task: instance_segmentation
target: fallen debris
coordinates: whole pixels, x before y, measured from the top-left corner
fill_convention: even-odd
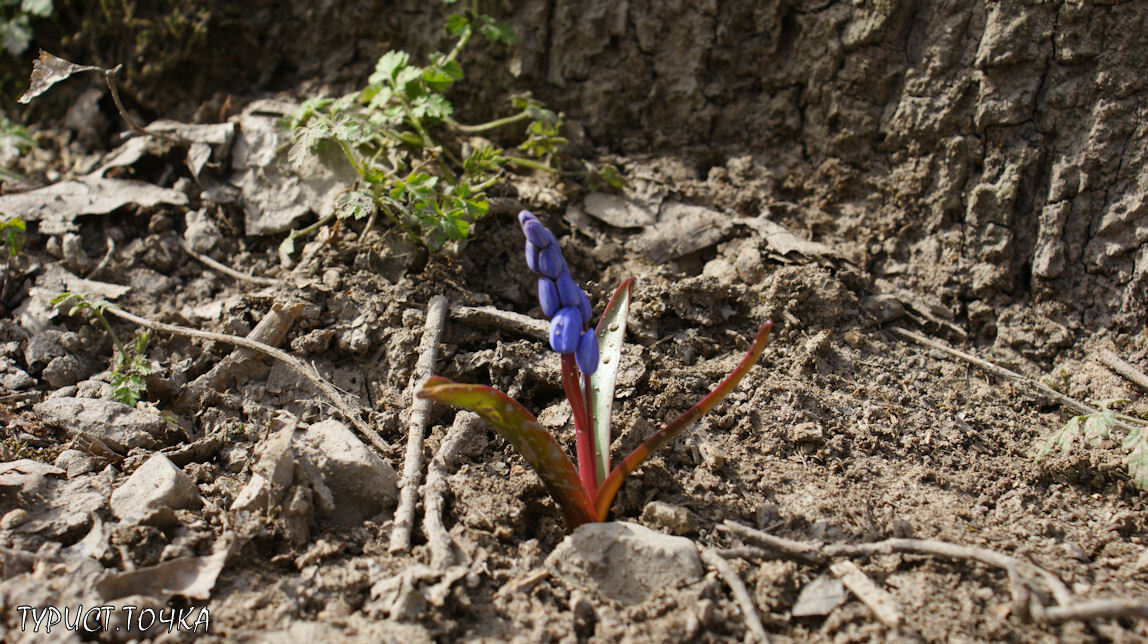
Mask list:
[[[199,492],[194,482],[163,454],[155,454],[136,470],[129,479],[112,493],[110,503],[112,513],[123,522],[164,526],[177,524],[173,510],[199,506],[201,502]]]

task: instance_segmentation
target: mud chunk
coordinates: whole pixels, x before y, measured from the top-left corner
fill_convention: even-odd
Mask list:
[[[642,602],[656,592],[696,582],[704,572],[696,547],[689,539],[661,534],[639,525],[621,522],[583,524],[562,541],[546,560],[546,566],[555,574],[576,585],[585,585],[594,593],[627,604]]]
[[[53,359],[66,355],[81,348],[81,343],[78,335],[74,333],[67,333],[54,330],[46,330],[32,336],[25,348],[24,353],[25,363],[33,375],[39,374]]]
[[[95,470],[97,466],[96,459],[81,451],[73,449],[68,449],[61,451],[54,462],[55,466],[67,472],[67,477],[71,479],[81,475]]]
[[[127,481],[112,493],[110,503],[112,513],[124,522],[158,525],[170,525],[175,523],[174,510],[198,506],[201,500],[198,490],[193,481],[177,466],[162,454],[155,454],[136,470]]]
[[[735,260],[734,265],[741,280],[747,284],[753,285],[759,283],[764,279],[765,271],[764,265],[759,250],[752,246],[746,245],[741,248]]]
[[[895,296],[886,294],[882,294],[869,297],[865,299],[862,306],[864,310],[876,319],[878,323],[884,323],[902,317],[905,313],[905,308],[901,301]]]
[[[642,513],[642,520],[663,528],[675,535],[686,535],[696,532],[696,521],[691,513],[686,508],[659,501],[652,501],[645,506]]]
[[[120,453],[126,453],[134,448],[154,449],[161,446],[168,429],[166,421],[159,416],[140,411],[119,402],[97,399],[59,397],[48,399],[34,406],[34,412],[46,424],[64,429],[71,438],[83,432],[92,433],[110,447]]]
[[[335,499],[335,516],[341,520],[360,521],[371,517],[396,503],[398,494],[396,473],[391,466],[374,453],[343,424],[334,420],[327,420],[310,426],[306,431],[296,433],[297,444],[315,465]]]
[[[5,514],[0,520],[0,529],[7,530],[11,530],[27,522],[30,517],[27,511],[21,508],[16,508]]]
[[[42,375],[49,385],[54,388],[70,386],[75,384],[84,378],[85,374],[84,366],[78,359],[71,355],[64,355],[52,359],[44,369]]]

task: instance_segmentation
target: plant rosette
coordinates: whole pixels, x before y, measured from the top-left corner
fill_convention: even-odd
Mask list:
[[[574,418],[576,435],[576,466],[553,437],[524,406],[502,392],[487,386],[456,383],[436,375],[429,378],[416,395],[477,413],[507,440],[536,472],[562,511],[569,532],[586,523],[605,521],[614,498],[626,477],[655,451],[692,426],[703,415],[734,390],[762,354],[773,326],[772,320],[761,325],[745,357],[721,383],[695,405],[656,432],[611,469],[609,449],[614,392],[635,278],[628,278],[616,289],[595,327],[590,327],[592,311],[588,297],[572,278],[555,236],[531,212],[523,211],[517,216],[526,238],[525,252],[528,267],[538,275],[538,296],[543,313],[550,319],[550,347],[561,354],[561,381]]]

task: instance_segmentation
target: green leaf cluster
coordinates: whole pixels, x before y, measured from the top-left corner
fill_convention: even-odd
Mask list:
[[[138,332],[130,347],[124,346],[106,319],[105,312],[111,304],[101,298],[82,293],[64,291],[51,300],[51,306],[59,307],[67,303],[72,303],[67,315],[73,315],[82,311],[87,311],[93,314],[109,334],[115,347],[110,381],[112,398],[117,401],[134,407],[146,391],[146,376],[153,372],[152,365],[145,355],[149,337],[146,331]]]
[[[1078,415],[1071,418],[1042,446],[1034,460],[1038,462],[1058,447],[1062,454],[1070,454],[1078,444],[1083,447],[1095,446],[1103,439],[1112,438],[1112,429],[1121,421],[1133,427],[1122,442],[1122,447],[1129,451],[1127,458],[1128,470],[1134,484],[1141,489],[1148,491],[1148,435],[1144,430],[1148,428],[1143,419],[1120,413],[1112,407],[1128,403],[1128,399],[1106,399],[1094,402],[1100,411],[1090,414]]]
[[[8,247],[9,258],[16,258],[22,250],[24,245],[24,238],[26,231],[26,223],[21,217],[12,217],[4,220],[0,225],[0,235],[2,235],[4,243]]]
[[[28,49],[32,38],[31,17],[49,17],[53,12],[53,0],[0,0],[0,45],[9,53],[13,55],[19,55]]]
[[[374,219],[379,213],[431,250],[438,250],[446,241],[468,238],[475,223],[489,212],[487,193],[513,166],[558,174],[556,158],[567,141],[561,136],[562,118],[528,97],[513,97],[511,104],[516,113],[489,123],[468,126],[454,120],[455,110],[446,93],[465,76],[458,55],[476,33],[494,42],[512,45],[515,36],[508,26],[480,12],[472,2],[466,10],[448,17],[445,28],[454,45],[448,53],[431,53],[425,66],[416,65],[405,51],[389,51],[380,57],[365,87],[344,96],[309,99],[284,121],[293,138],[287,159],[297,168],[325,146],[336,145],[361,181],[338,200],[333,218]],[[515,153],[481,140],[477,145],[469,136],[517,123],[525,124],[524,140]],[[281,246],[281,254],[288,255],[295,250],[294,239],[309,230],[293,232]]]

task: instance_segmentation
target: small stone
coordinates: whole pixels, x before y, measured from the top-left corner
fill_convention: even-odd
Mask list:
[[[796,443],[820,443],[824,438],[824,433],[821,427],[815,423],[811,422],[799,423],[790,428],[790,440]]]
[[[232,511],[257,511],[268,508],[268,495],[269,483],[264,477],[256,473],[236,497],[231,506]]]
[[[1141,552],[1136,562],[1135,567],[1136,571],[1142,573],[1148,572],[1148,548],[1144,548]]]
[[[111,511],[117,518],[129,523],[145,523],[155,525],[171,525],[175,523],[174,510],[195,507],[201,503],[199,492],[194,482],[163,454],[155,454],[142,464],[126,482],[112,493],[110,503]]]
[[[863,310],[875,318],[878,323],[884,323],[899,318],[905,314],[905,309],[903,303],[893,295],[882,294],[866,298],[862,305]]]
[[[765,273],[764,266],[760,252],[756,247],[747,244],[742,247],[737,256],[734,262],[738,276],[747,284],[752,285],[760,283],[764,279]]]
[[[335,334],[334,330],[327,328],[316,329],[304,335],[293,340],[291,345],[294,351],[311,354],[316,354],[324,352],[328,349]]]
[[[893,523],[893,536],[896,538],[912,538],[914,534],[914,531],[911,523],[904,519],[896,519]]]
[[[360,328],[354,328],[346,331],[341,334],[338,341],[338,345],[340,349],[356,354],[361,355],[366,353],[370,346],[370,342],[369,338],[364,330]]]
[[[823,574],[806,585],[801,591],[791,611],[792,617],[818,617],[827,615],[846,601],[846,595],[843,581],[827,574]]]
[[[42,376],[52,388],[57,388],[74,385],[84,378],[86,374],[82,363],[75,357],[71,355],[62,355],[51,360],[42,372]]]
[[[345,425],[335,420],[327,420],[310,426],[306,431],[295,433],[296,445],[315,465],[333,496],[335,502],[334,515],[341,520],[355,522],[370,518],[395,504],[398,498],[397,475],[392,467],[373,452]]]
[[[199,253],[206,253],[213,249],[221,240],[219,228],[208,216],[205,209],[186,213],[186,228],[184,234],[184,240],[193,250]]]
[[[546,560],[546,566],[555,574],[575,583],[583,583],[602,596],[627,604],[639,603],[660,590],[676,588],[698,581],[704,572],[696,547],[691,540],[681,537],[665,535],[636,524],[613,522],[584,524],[564,539]]]
[[[81,451],[73,449],[67,449],[60,452],[54,462],[55,466],[66,471],[69,480],[78,476],[95,470],[97,466],[96,459]]]
[[[63,345],[63,333],[55,330],[46,330],[32,336],[25,347],[24,352],[25,363],[29,371],[34,375],[38,374],[55,358],[67,355],[68,351]]]
[[[167,422],[160,416],[142,411],[115,401],[81,398],[58,397],[47,399],[33,407],[35,413],[46,424],[64,429],[70,438],[82,432],[92,433],[117,452],[125,453],[135,448],[156,449],[162,445],[161,439],[169,432]]]
[[[230,472],[237,473],[242,471],[250,459],[250,451],[241,446],[231,445],[220,450],[219,457],[220,463],[225,470]]]
[[[693,516],[686,508],[659,501],[652,501],[645,506],[642,513],[642,520],[660,527],[676,535],[685,535],[695,533],[697,528],[696,521]]]
[[[6,513],[0,520],[0,529],[11,530],[27,522],[30,517],[28,512],[21,508],[16,508]]]
[[[718,257],[706,263],[703,268],[702,273],[704,275],[713,277],[723,284],[730,284],[734,282],[738,275],[734,265],[724,258]]]
[[[66,233],[61,240],[61,247],[63,255],[64,264],[66,268],[74,273],[81,273],[85,272],[92,262],[84,251],[82,241],[79,235],[72,233]]]

